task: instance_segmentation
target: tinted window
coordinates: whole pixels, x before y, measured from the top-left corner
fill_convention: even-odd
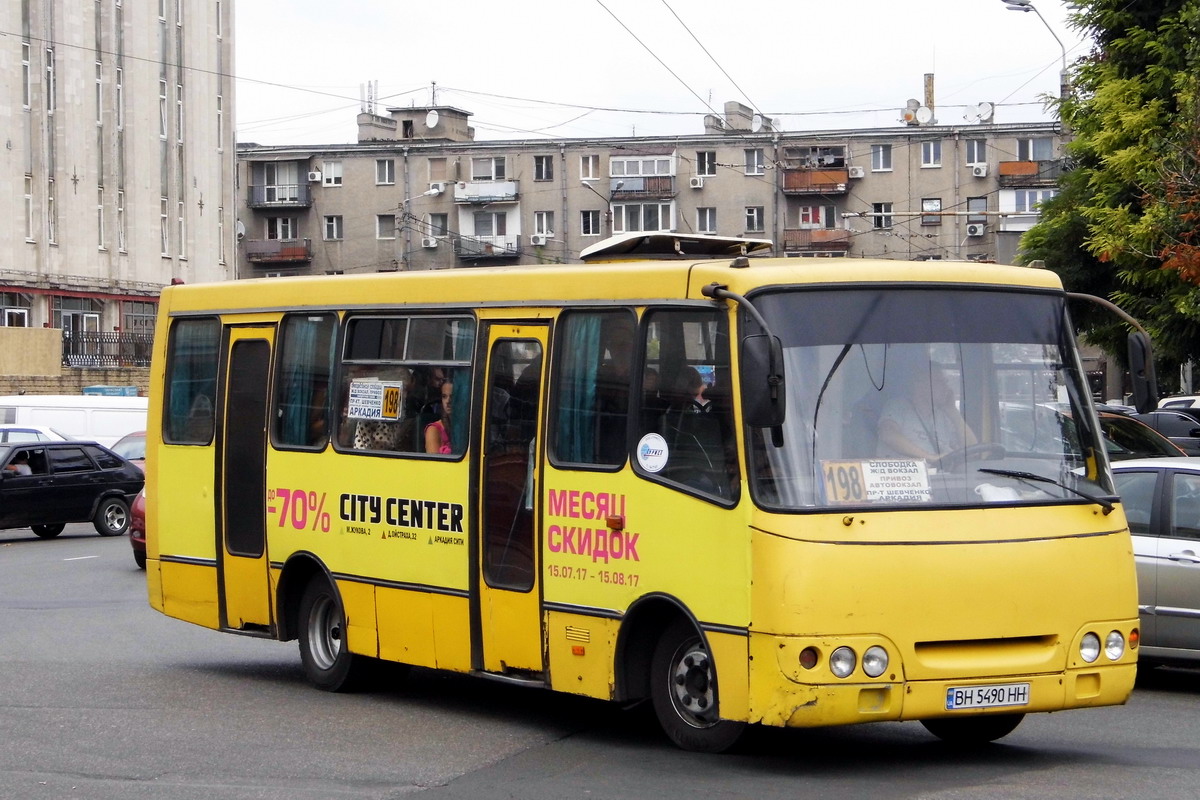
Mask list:
[[[1131,533],[1145,535],[1149,535],[1157,475],[1155,471],[1120,471],[1114,474],[1116,488],[1129,524]]]
[[[332,315],[291,315],[284,319],[279,359],[279,373],[276,383],[276,409],[274,415],[274,441],[277,446],[323,447],[327,440],[329,392],[335,354],[336,317]]]
[[[84,448],[88,453],[102,469],[116,469],[122,467],[124,463],[121,458],[109,451],[101,447],[93,446],[89,446]]]
[[[48,451],[54,473],[77,472],[86,471],[94,469],[94,465],[82,448],[56,448]]]
[[[213,437],[220,326],[216,319],[178,321],[171,327],[166,370],[166,402],[163,412],[163,440],[173,443],[207,444]]]

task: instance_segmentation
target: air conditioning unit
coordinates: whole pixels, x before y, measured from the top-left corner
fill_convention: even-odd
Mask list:
[[[852,179],[860,179],[865,177],[865,168],[862,166],[850,166],[848,169],[848,176]]]
[[[533,246],[542,246],[546,245],[548,239],[547,235],[541,234],[532,234],[530,237],[530,244]]]
[[[967,225],[967,237],[980,237],[986,234],[986,225],[982,223],[971,223]]]
[[[421,247],[428,249],[436,249],[438,245],[438,240],[434,237],[423,237],[421,240]]]
[[[689,184],[691,188],[695,189],[699,189],[703,188],[704,184],[704,176],[694,176],[690,178]]]
[[[308,174],[308,181],[313,182],[320,182],[322,179],[322,173],[319,171],[309,171]]]
[[[988,166],[985,164],[977,164],[972,167],[972,173],[973,177],[982,178],[987,176],[988,172]]]
[[[445,182],[431,182],[429,185],[429,192],[436,194],[440,194],[445,191],[446,186]]]

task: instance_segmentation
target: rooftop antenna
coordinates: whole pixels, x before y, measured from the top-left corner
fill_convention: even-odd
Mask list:
[[[436,106],[437,104],[437,86],[436,81],[431,81],[431,105]]]

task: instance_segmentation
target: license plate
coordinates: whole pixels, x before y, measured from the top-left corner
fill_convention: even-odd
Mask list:
[[[1011,684],[983,685],[947,688],[946,710],[985,708],[1028,705],[1030,697],[1030,683],[1013,683]]]

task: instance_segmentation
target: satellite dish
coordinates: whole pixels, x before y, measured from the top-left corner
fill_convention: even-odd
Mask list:
[[[901,109],[901,117],[903,122],[911,125],[916,123],[915,109],[909,108]]]
[[[993,118],[994,112],[994,104],[985,101],[978,104],[974,110],[974,115],[977,116],[980,122],[989,122]]]
[[[915,118],[918,124],[928,124],[933,118],[933,114],[932,110],[924,106],[919,106],[915,112]]]
[[[920,102],[916,99],[909,98],[906,103],[906,108],[913,111],[920,107]]]
[[[427,128],[431,129],[436,127],[439,121],[439,115],[436,109],[431,109],[427,114],[425,122]]]
[[[756,113],[752,115],[751,126],[752,132],[760,132],[763,125],[763,118],[761,114]]]

